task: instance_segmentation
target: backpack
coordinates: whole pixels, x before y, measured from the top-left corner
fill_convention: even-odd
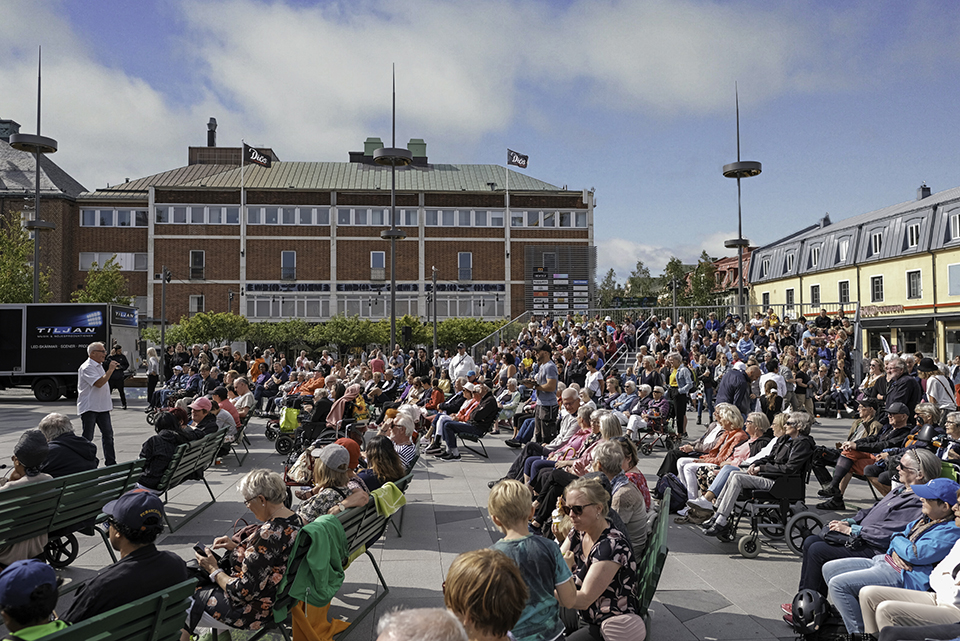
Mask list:
[[[665,493],[666,488],[671,488],[671,500],[668,509],[668,513],[676,513],[686,506],[687,489],[681,480],[675,474],[669,473],[659,478],[655,489],[654,494],[658,500],[662,499]]]

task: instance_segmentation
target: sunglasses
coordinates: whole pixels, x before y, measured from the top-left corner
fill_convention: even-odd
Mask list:
[[[567,505],[565,504],[560,507],[562,513],[568,516],[572,514],[576,516],[582,516],[584,508],[593,504],[575,505]]]

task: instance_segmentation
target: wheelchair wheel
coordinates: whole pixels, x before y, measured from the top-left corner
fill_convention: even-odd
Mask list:
[[[276,440],[279,434],[279,429],[276,424],[272,423],[268,423],[265,428],[265,437],[271,442]]]
[[[672,438],[668,437],[664,439],[664,445],[667,450],[672,450],[678,448],[678,441],[676,441]]]
[[[751,533],[740,538],[738,545],[738,550],[743,557],[748,558],[756,558],[760,552],[760,543],[757,537]]]
[[[63,569],[70,565],[78,557],[78,540],[74,532],[57,537],[50,538],[44,549],[44,554],[50,566],[56,569]]]
[[[648,443],[644,444],[640,447],[640,449],[641,453],[648,456],[652,453],[653,449],[653,448],[652,444]]]
[[[275,447],[277,452],[283,455],[289,454],[294,449],[294,438],[287,434],[281,434],[276,439]]]
[[[151,412],[146,414],[145,418],[147,423],[152,426],[155,425],[159,412]]]
[[[803,554],[802,547],[803,541],[809,536],[818,532],[823,527],[824,523],[819,514],[808,511],[796,514],[788,520],[785,529],[785,538],[787,545],[793,553],[799,556]]]
[[[785,532],[784,525],[780,519],[780,514],[778,506],[771,509],[761,509],[758,514],[758,528],[761,534],[770,539],[783,539]]]

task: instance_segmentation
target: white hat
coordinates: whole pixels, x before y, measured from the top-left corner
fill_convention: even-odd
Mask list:
[[[468,382],[463,385],[463,389],[464,389],[472,393],[473,392],[475,391],[475,385],[472,383]]]

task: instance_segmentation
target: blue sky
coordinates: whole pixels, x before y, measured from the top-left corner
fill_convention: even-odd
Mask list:
[[[599,277],[612,266],[622,280],[640,258],[657,274],[672,254],[690,262],[703,250],[722,256],[722,240],[736,235],[736,182],[721,177],[720,166],[736,159],[734,83],[740,88],[742,158],[762,161],[764,173],[743,183],[744,235],[762,245],[829,214],[833,221],[910,199],[923,181],[935,192],[960,185],[960,155],[957,150],[960,49],[960,15],[954,2],[756,2],[677,0],[668,2],[475,0],[468,2],[417,0],[330,2],[246,0],[0,0],[0,118],[14,118],[30,133],[35,129],[36,46],[44,45],[44,134],[59,139],[58,163],[90,189],[185,164],[187,144],[204,145],[206,119],[217,117],[221,145],[249,142],[272,146],[283,160],[343,160],[370,135],[389,139],[390,65],[397,63],[398,142],[423,137],[434,162],[503,164],[506,146],[530,155],[530,175],[572,189],[595,188]]]

